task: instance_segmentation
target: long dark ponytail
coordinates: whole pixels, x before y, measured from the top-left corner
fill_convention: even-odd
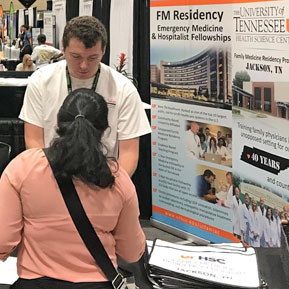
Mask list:
[[[73,91],[65,100],[58,113],[57,120],[57,132],[59,136],[53,141],[47,152],[50,160],[56,169],[55,175],[66,178],[77,178],[86,183],[94,184],[103,188],[114,185],[114,177],[112,173],[106,157],[103,152],[104,150],[101,140],[103,133],[108,127],[108,110],[106,102],[102,96],[90,89],[82,88]]]

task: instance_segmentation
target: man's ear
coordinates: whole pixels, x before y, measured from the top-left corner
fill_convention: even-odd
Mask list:
[[[64,52],[65,48],[64,50],[63,39],[61,42],[61,50],[64,54]]]
[[[103,57],[106,51],[106,46],[102,49],[103,53]]]

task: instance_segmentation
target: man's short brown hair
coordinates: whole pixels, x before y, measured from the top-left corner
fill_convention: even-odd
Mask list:
[[[39,44],[45,44],[46,42],[46,36],[43,34],[39,34],[37,38]]]
[[[67,23],[64,29],[63,38],[63,48],[65,49],[69,44],[70,38],[76,38],[82,42],[86,48],[90,48],[94,46],[98,41],[101,41],[102,50],[104,50],[106,46],[107,42],[107,33],[105,28],[103,24],[99,20],[94,17],[90,16],[80,16],[72,19]]]

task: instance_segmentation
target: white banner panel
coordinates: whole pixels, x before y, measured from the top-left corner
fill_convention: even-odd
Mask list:
[[[289,200],[288,170],[289,166],[289,134],[284,128],[288,126],[289,112],[288,80],[289,58],[288,22],[289,10],[289,1],[263,1],[185,0],[175,1],[171,0],[157,1],[150,0],[151,36],[151,91],[152,113],[152,183],[153,219],[170,227],[212,242],[244,241],[254,247],[280,247],[280,221],[289,217],[285,207]]]

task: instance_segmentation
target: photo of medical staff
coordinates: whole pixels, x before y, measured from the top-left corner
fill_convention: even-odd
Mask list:
[[[281,215],[287,214],[284,210],[280,215],[278,207],[272,208],[264,204],[264,199],[261,197],[258,203],[254,198],[252,198],[246,193],[245,197],[246,201],[244,209],[240,221],[243,226],[242,233],[242,237],[244,237],[244,241],[253,247],[280,247],[281,243]]]
[[[281,226],[282,222],[286,222],[286,216],[288,216],[287,206],[286,205],[281,213],[277,207],[272,208],[266,205],[263,197],[257,200],[246,192],[243,196],[239,187],[234,187],[234,198],[238,200],[238,207],[233,201],[230,206],[233,211],[233,229],[234,235],[252,247],[280,247],[281,243]],[[287,218],[288,223],[288,217]]]
[[[236,237],[253,247],[280,247],[281,243],[281,216],[287,214],[284,210],[281,215],[277,207],[273,208],[266,206],[262,196],[258,202],[254,197],[250,197],[248,193],[242,194],[240,188],[234,185],[233,190],[233,195],[232,202],[223,203],[223,205],[232,209],[233,217],[233,232]],[[286,221],[284,216],[284,221]]]
[[[225,166],[232,167],[232,132],[231,128],[214,125],[192,121],[187,121],[186,126],[186,143],[185,141],[187,155],[191,158],[198,159],[213,163],[219,164]]]
[[[232,172],[219,169],[203,165],[197,165],[197,175],[195,181],[195,191],[198,197],[206,201],[223,207],[232,210],[232,234],[250,246],[255,247],[280,247],[281,243],[281,228],[282,224],[288,224],[289,203],[283,207],[281,213],[277,206],[271,208],[266,202],[266,198],[261,196],[258,200],[251,193],[241,191],[242,185],[237,185],[237,181],[233,179]]]
[[[226,202],[231,204],[231,202],[233,195],[232,177],[232,173],[227,171],[199,164],[197,167],[197,175],[195,181],[195,191],[198,196],[199,197],[209,202],[217,204],[221,206],[225,206]]]

